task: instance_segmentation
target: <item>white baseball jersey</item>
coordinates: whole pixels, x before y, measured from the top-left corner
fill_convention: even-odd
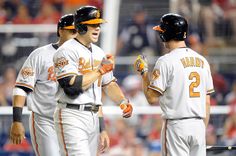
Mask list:
[[[81,105],[89,103],[92,103],[96,105],[102,105],[101,99],[102,93],[102,86],[108,84],[114,80],[113,73],[109,72],[100,77],[87,89],[77,97],[73,99],[67,96],[64,91],[60,86],[57,95],[57,99],[59,103],[54,114],[54,121],[60,147],[62,149],[61,154],[67,156],[67,155],[86,156],[95,156],[97,153],[99,137],[99,126],[98,113],[87,111],[81,111],[76,109],[66,108],[67,103],[77,105]],[[65,42],[58,50],[53,59],[54,63],[56,76],[58,80],[71,75],[82,75],[86,73],[96,69],[100,66],[102,59],[106,57],[102,49],[95,45],[91,43],[91,49],[89,49],[83,45],[76,39],[72,39]]]
[[[64,43],[58,50],[53,59],[55,68],[56,76],[58,80],[65,77],[72,75],[82,75],[86,73],[96,69],[100,66],[102,59],[106,57],[105,54],[102,49],[97,46],[93,44],[91,44],[92,53],[87,47],[86,47],[80,43],[75,39],[71,39]],[[102,93],[100,88],[104,85],[108,84],[115,79],[112,72],[110,72],[102,76],[96,81],[92,84],[90,88],[86,90],[75,99],[70,98],[65,94],[63,89],[59,87],[59,90],[57,94],[57,100],[63,103],[80,104],[92,103],[102,105],[101,98]]]
[[[16,82],[16,86],[22,86],[31,90],[33,91],[27,96],[27,105],[29,109],[30,110],[38,114],[52,118],[56,105],[55,95],[57,91],[57,86],[53,63],[52,58],[53,60],[53,56],[56,51],[52,44],[48,44],[48,45],[38,48],[32,52],[25,62],[20,71],[17,78]]]
[[[159,58],[153,70],[152,77],[149,88],[157,91],[161,93],[160,99],[160,103],[163,113],[163,118],[168,119],[176,119],[186,117],[200,117],[205,118],[206,114],[206,94],[212,93],[214,91],[213,87],[213,83],[210,70],[209,64],[205,58],[189,48],[178,48],[165,55]]]

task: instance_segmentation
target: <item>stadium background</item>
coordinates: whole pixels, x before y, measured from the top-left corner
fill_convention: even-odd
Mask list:
[[[28,125],[28,112],[26,108],[24,110],[24,122],[27,138],[23,145],[17,146],[11,145],[8,139],[10,124],[12,120],[11,113],[11,96],[16,76],[24,61],[34,48],[57,41],[56,30],[56,24],[61,15],[68,13],[72,13],[78,8],[83,5],[94,5],[103,10],[103,17],[109,22],[102,26],[101,40],[98,44],[108,53],[116,54],[116,67],[114,73],[127,96],[134,105],[134,116],[128,120],[120,118],[120,110],[108,99],[104,96],[104,109],[107,127],[111,141],[111,149],[103,156],[160,156],[160,132],[161,124],[160,109],[157,105],[150,108],[141,91],[141,85],[139,77],[134,73],[132,65],[136,56],[140,53],[147,55],[152,68],[156,59],[167,51],[163,47],[156,33],[151,28],[159,22],[159,18],[164,14],[168,12],[173,12],[181,14],[187,18],[190,25],[190,29],[187,42],[189,47],[195,49],[207,58],[211,64],[212,74],[216,91],[211,100],[212,107],[210,123],[207,129],[207,141],[208,145],[236,145],[236,47],[236,23],[236,0],[144,0],[103,0],[4,0],[0,0],[0,114],[0,155],[8,156],[34,156],[31,146]],[[233,152],[226,151],[222,153],[209,152],[208,156],[214,155],[219,156],[232,156],[236,154]]]

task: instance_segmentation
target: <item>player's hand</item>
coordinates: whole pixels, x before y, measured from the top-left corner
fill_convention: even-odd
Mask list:
[[[131,117],[133,110],[133,108],[131,104],[129,103],[122,103],[121,102],[120,107],[123,111],[123,115],[121,115],[125,118],[127,118]]]
[[[101,153],[103,153],[108,150],[108,149],[110,145],[110,140],[106,131],[105,130],[101,132],[100,135],[100,141],[99,148],[101,149],[99,149]]]
[[[138,71],[141,75],[146,72],[148,71],[148,66],[146,57],[142,55],[139,55],[135,61],[134,63],[134,67],[135,71]]]
[[[101,63],[101,65],[99,69],[99,71],[102,75],[113,70],[114,68],[114,57],[112,55],[108,55],[106,56],[107,58],[106,59],[104,58]]]
[[[10,138],[13,144],[21,144],[22,142],[24,138],[25,140],[25,130],[23,124],[20,122],[13,122],[11,126],[10,134]]]

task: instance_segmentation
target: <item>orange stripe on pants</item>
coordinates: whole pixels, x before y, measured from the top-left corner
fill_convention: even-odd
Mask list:
[[[64,133],[62,121],[61,110],[60,108],[59,113],[59,122],[61,131],[61,135],[64,146],[64,149],[66,153],[66,156],[68,156],[68,153],[65,142]]]
[[[35,144],[36,152],[38,156],[40,156],[37,142],[36,134],[35,123],[34,118],[35,120],[34,112],[32,112],[32,123],[33,129],[33,133],[34,137],[33,135],[35,142],[34,141]]]

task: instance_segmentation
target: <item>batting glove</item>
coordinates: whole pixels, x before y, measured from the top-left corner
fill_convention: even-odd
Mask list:
[[[127,118],[131,117],[133,111],[133,107],[132,106],[129,102],[128,100],[123,100],[125,101],[121,103],[120,106],[121,110],[123,110],[123,115],[121,115],[125,118]]]
[[[134,69],[140,73],[142,75],[146,72],[148,71],[148,66],[146,57],[142,55],[139,55],[135,61],[134,65]]]
[[[101,65],[99,69],[99,71],[101,74],[102,75],[113,70],[114,68],[114,57],[111,55],[107,55],[107,58],[106,59],[104,58],[101,63]]]

